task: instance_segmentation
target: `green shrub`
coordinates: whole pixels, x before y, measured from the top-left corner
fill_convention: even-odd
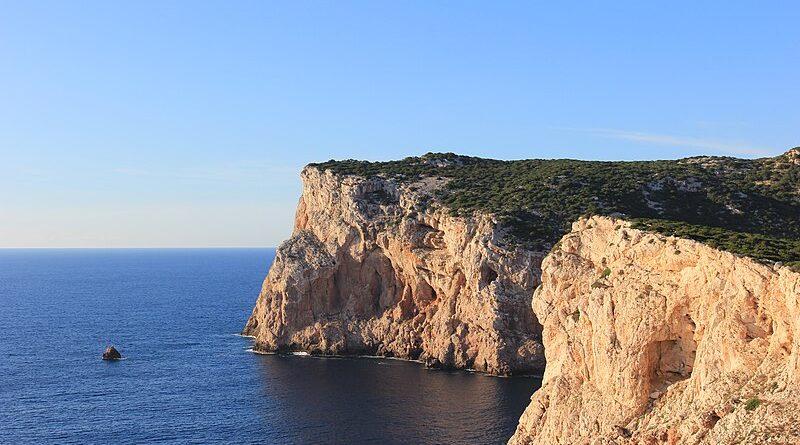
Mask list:
[[[748,411],[752,411],[759,407],[762,403],[760,399],[756,398],[753,398],[748,400],[745,404],[745,410]]]

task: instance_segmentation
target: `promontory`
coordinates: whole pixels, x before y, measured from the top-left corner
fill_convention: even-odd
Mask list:
[[[280,246],[244,333],[255,337],[254,349],[267,352],[304,351],[313,354],[377,355],[423,361],[427,366],[472,369],[500,376],[544,372],[543,387],[535,393],[510,443],[518,444],[725,443],[798,443],[800,432],[800,346],[795,338],[800,321],[800,148],[776,157],[752,159],[707,156],[665,161],[610,162],[566,160],[499,161],[442,153],[387,162],[335,161],[308,165],[302,172],[303,188],[291,238]]]

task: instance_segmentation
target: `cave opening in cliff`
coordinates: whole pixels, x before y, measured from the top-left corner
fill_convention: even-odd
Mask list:
[[[675,383],[689,378],[692,372],[696,355],[697,343],[695,339],[696,324],[687,313],[674,319],[673,323],[668,329],[668,334],[664,340],[653,342],[648,352],[651,365],[650,385],[652,391],[663,391],[669,386]]]
[[[498,279],[498,274],[496,270],[495,270],[487,264],[485,264],[481,267],[480,274],[481,286],[488,286]]]

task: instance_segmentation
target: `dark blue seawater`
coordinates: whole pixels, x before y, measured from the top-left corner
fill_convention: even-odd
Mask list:
[[[127,250],[0,250],[0,443],[170,443],[373,444],[403,443],[478,444],[503,443],[509,438],[539,379],[531,378],[501,379],[466,372],[426,370],[419,364],[391,360],[258,355],[247,351],[251,340],[234,335],[246,322],[275,251],[269,249]],[[118,363],[99,360],[106,344],[116,344],[126,358]]]

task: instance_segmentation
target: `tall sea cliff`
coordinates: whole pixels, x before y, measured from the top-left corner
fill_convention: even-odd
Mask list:
[[[733,443],[797,438],[798,347],[793,337],[798,327],[800,244],[800,148],[777,157],[752,160],[703,156],[673,161],[601,162],[562,160],[495,161],[449,154],[433,154],[391,162],[335,161],[310,165],[302,171],[303,188],[292,237],[281,245],[244,332],[255,337],[255,349],[263,351],[304,351],[314,354],[365,354],[420,360],[429,366],[472,369],[501,376],[545,371],[544,387],[535,394],[510,443]]]
[[[502,375],[539,371],[544,368],[541,330],[530,308],[533,291],[539,283],[540,265],[544,252],[505,246],[503,232],[491,216],[482,215],[471,218],[451,217],[444,209],[431,206],[432,193],[444,180],[428,178],[406,184],[379,177],[365,178],[335,173],[315,167],[307,167],[302,174],[304,185],[292,237],[281,245],[244,333],[255,337],[255,348],[265,351],[301,350],[317,354],[359,354],[388,356],[423,361],[430,366],[472,369]]]

